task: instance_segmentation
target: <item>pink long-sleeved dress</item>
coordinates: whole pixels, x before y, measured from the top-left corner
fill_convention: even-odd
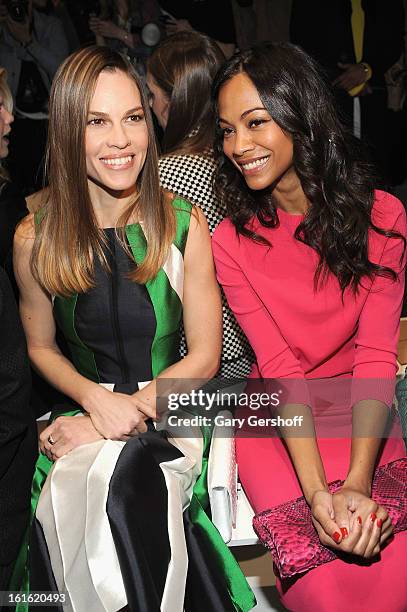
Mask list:
[[[400,273],[398,282],[382,276],[364,282],[357,295],[347,288],[343,297],[336,278],[331,275],[320,290],[314,290],[314,275],[318,260],[317,252],[294,238],[294,232],[303,217],[278,210],[280,225],[276,228],[263,228],[255,218],[251,229],[268,239],[272,247],[263,246],[237,234],[231,222],[224,219],[213,236],[213,249],[218,277],[231,307],[254,349],[257,361],[252,377],[290,379],[330,379],[351,378],[353,396],[347,406],[333,407],[332,417],[339,432],[342,423],[351,424],[351,406],[360,399],[377,399],[391,406],[394,387],[399,321],[404,289],[403,246],[401,239],[388,238],[373,231],[369,232],[369,257],[371,261],[390,267]],[[397,534],[374,562],[357,564],[337,560],[318,567],[295,579],[276,581],[283,603],[290,610],[301,612],[338,612],[347,608],[353,612],[407,611],[407,532]],[[259,512],[303,495],[284,443],[277,437],[248,437],[247,433],[236,440],[240,479],[255,511]],[[345,478],[349,467],[351,439],[340,434],[318,435],[319,426],[327,417],[312,406],[317,429],[318,442],[328,481]],[[371,220],[379,227],[394,230],[406,237],[406,215],[400,201],[385,192],[376,191]],[[377,458],[380,465],[406,455],[397,419]],[[359,383],[369,378],[368,386]]]

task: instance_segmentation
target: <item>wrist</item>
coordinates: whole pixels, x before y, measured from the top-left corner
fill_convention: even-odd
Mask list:
[[[354,472],[350,471],[347,476],[343,484],[343,488],[349,488],[360,492],[369,497],[371,496],[371,479],[365,474],[358,472]]]
[[[106,390],[100,385],[96,383],[91,383],[91,385],[87,385],[83,391],[79,399],[79,403],[90,416],[97,410],[103,395]]]
[[[314,497],[316,493],[323,491],[324,492],[329,492],[328,486],[326,481],[320,481],[315,483],[311,486],[303,487],[304,496],[309,506],[311,506]]]

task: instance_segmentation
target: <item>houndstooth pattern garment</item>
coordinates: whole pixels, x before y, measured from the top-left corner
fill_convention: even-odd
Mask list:
[[[212,183],[215,164],[213,157],[209,155],[175,155],[162,157],[159,161],[159,168],[161,185],[166,189],[200,207],[206,217],[211,235],[224,217],[226,211],[220,207],[214,196]],[[255,359],[253,352],[247,339],[237,322],[227,303],[222,290],[223,330],[223,343],[220,369],[217,375],[226,378],[244,378],[250,373],[251,365]],[[180,352],[181,356],[185,356],[187,350],[184,333],[181,335]]]

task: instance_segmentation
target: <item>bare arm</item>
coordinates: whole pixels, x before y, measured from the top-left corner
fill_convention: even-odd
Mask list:
[[[90,395],[94,395],[109,414],[111,419],[103,430],[98,430],[105,438],[126,439],[128,434],[135,431],[145,431],[144,417],[139,411],[141,404],[145,413],[149,413],[149,407],[143,404],[142,400],[132,401],[131,397],[118,393],[114,395],[94,382],[81,375],[74,366],[61,352],[55,341],[55,324],[52,309],[52,300],[33,277],[30,267],[30,259],[34,241],[34,226],[33,215],[29,215],[20,225],[16,232],[14,243],[14,258],[15,274],[20,292],[20,313],[27,340],[29,357],[34,367],[49,383],[75,401],[86,410],[86,398]]]
[[[34,226],[33,215],[29,215],[20,225],[16,232],[14,242],[14,270],[20,293],[20,314],[26,335],[29,355],[32,364],[48,382],[80,404],[83,396],[89,389],[98,385],[80,375],[70,361],[64,357],[56,343],[55,336],[56,331],[52,308],[51,296],[44,291],[32,275],[30,267],[30,259],[34,241]]]

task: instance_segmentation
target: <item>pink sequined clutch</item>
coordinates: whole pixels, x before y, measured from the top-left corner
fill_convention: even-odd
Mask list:
[[[335,552],[321,544],[316,531],[312,523],[310,509],[304,497],[300,497],[258,514],[253,518],[253,527],[260,540],[271,552],[275,568],[281,578],[288,578],[307,571],[337,558]],[[379,504],[386,508],[392,521],[394,534],[407,529],[407,458],[402,458],[376,468],[372,488],[372,498]],[[342,485],[344,481],[337,480],[329,483],[329,488],[332,493],[338,490]]]

